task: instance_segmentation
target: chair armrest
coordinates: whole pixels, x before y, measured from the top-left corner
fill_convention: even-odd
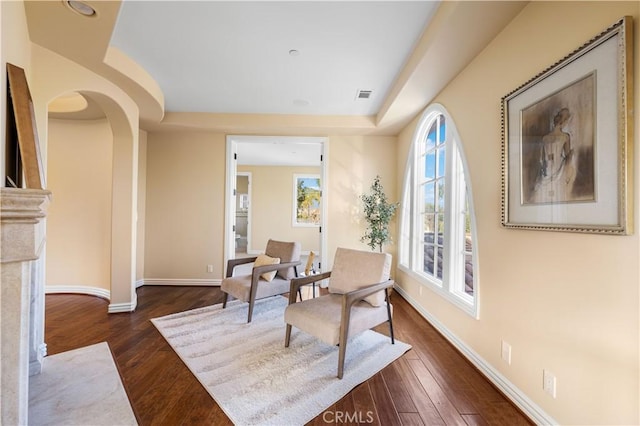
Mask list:
[[[349,308],[355,303],[360,300],[381,290],[389,288],[394,286],[394,281],[390,279],[384,282],[379,283],[364,287],[358,289],[344,294],[343,296],[343,300],[347,307]]]
[[[227,265],[226,278],[228,278],[232,276],[234,268],[239,265],[254,262],[257,258],[257,256],[253,256],[255,257],[250,257],[233,259],[229,259]]]
[[[384,282],[360,288],[342,295],[342,303],[339,340],[339,348],[340,346],[339,358],[338,377],[341,378],[344,366],[345,348],[347,343],[350,326],[351,312],[353,305],[367,296],[375,293],[384,289],[385,295],[386,307],[390,329],[392,344],[394,341],[390,306],[389,301],[388,288],[394,285],[394,280],[388,280]]]
[[[290,283],[289,304],[296,303],[297,298],[296,294],[298,290],[301,286],[309,284],[329,278],[331,274],[331,270],[323,273],[302,277],[292,279]]]

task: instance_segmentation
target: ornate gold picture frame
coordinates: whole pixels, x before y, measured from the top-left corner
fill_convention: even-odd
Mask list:
[[[632,85],[632,17],[624,17],[575,51],[506,96],[502,100],[502,224],[507,228],[628,235],[632,231],[632,150],[633,146]]]

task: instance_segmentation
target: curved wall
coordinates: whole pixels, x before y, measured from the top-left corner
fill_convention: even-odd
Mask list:
[[[48,126],[47,187],[55,196],[50,206],[47,219],[47,230],[46,283],[48,292],[70,291],[85,292],[109,297],[111,286],[111,242],[112,154],[113,137],[108,120],[71,120],[49,119]]]

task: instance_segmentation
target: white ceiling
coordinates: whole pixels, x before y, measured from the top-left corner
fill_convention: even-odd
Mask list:
[[[397,135],[526,5],[527,1],[306,1],[250,1],[82,0],[96,9],[96,15],[88,18],[72,11],[64,1],[29,1],[24,3],[31,41],[85,67],[117,85],[138,105],[141,128],[147,131],[210,131],[223,134],[312,135]],[[357,90],[373,90],[370,100],[355,100]],[[83,111],[84,115],[62,116],[58,118],[95,118]],[[130,67],[129,58],[142,67]],[[288,54],[293,48],[298,51],[297,57]],[[262,144],[251,151],[261,151]],[[275,156],[284,159],[285,152]]]
[[[172,112],[200,112],[327,115],[375,115],[422,34],[425,27],[438,5],[437,1],[201,1],[127,1],[122,3],[110,44],[121,50],[144,68],[158,83],[164,94],[166,110]],[[356,99],[357,90],[373,90],[369,100]],[[297,57],[290,54],[290,50],[297,50]]]

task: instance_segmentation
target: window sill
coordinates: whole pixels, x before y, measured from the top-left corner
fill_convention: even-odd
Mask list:
[[[404,265],[398,265],[398,269],[399,269],[421,285],[426,287],[443,298],[444,299],[475,319],[479,319],[477,295],[475,299],[475,303],[470,303],[462,297],[450,291],[441,284],[429,279],[422,275],[410,269]]]

